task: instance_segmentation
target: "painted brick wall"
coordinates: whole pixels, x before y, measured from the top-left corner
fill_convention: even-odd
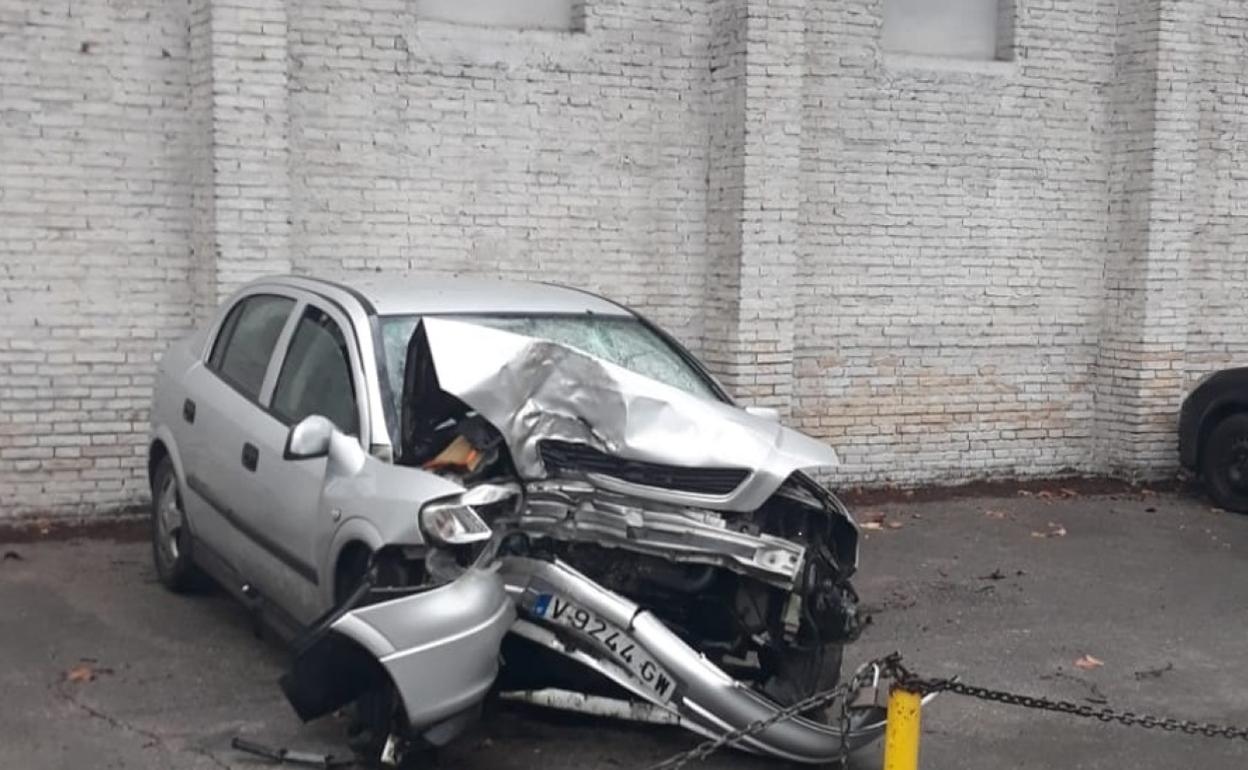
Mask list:
[[[618,300],[642,305],[656,320],[697,345],[703,337],[701,312],[707,293],[707,60],[710,31],[707,3],[664,0],[602,0],[585,4],[584,32],[497,29],[448,24],[416,18],[407,0],[375,0],[354,4],[323,0],[290,3],[292,261],[296,270],[325,274],[351,270],[414,270],[438,273],[458,272],[558,281],[605,292]]]
[[[879,0],[809,4],[802,166],[803,199],[795,363],[796,422],[840,449],[847,477],[868,482],[923,481],[1097,470],[1092,454],[1093,378],[1103,308],[1108,181],[1106,89],[1111,78],[1116,22],[1113,3],[1078,0],[1016,4],[1013,61],[971,62],[939,61],[883,53],[879,47],[882,5]]]
[[[188,167],[187,6],[181,2],[118,0],[6,0],[0,3],[0,330],[0,516],[39,511],[68,512],[113,508],[145,495],[146,420],[154,365],[160,350],[190,327],[189,249],[191,180]]]
[[[1184,388],[1201,374],[1248,355],[1243,299],[1248,286],[1248,100],[1241,52],[1248,16],[1239,0],[1004,0],[1005,61],[965,62],[908,57],[880,50],[884,0],[583,0],[576,31],[496,29],[422,20],[409,0],[0,0],[0,357],[0,515],[111,509],[143,500],[143,437],[154,356],[240,283],[262,273],[409,270],[552,280],[593,289],[637,306],[691,344],[742,397],[779,407],[791,421],[842,451],[841,483],[943,482],[1076,471],[1144,476],[1174,472],[1173,417]]]

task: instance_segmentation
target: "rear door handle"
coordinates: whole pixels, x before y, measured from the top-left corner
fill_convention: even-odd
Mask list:
[[[182,409],[182,416],[187,423],[193,424],[195,420],[196,410],[196,405],[194,401],[188,398],[184,402]]]
[[[256,470],[258,463],[258,450],[256,446],[248,442],[243,445],[241,459],[243,467],[252,472]]]

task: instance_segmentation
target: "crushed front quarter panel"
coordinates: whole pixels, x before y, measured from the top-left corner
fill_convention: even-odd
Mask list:
[[[618,458],[689,468],[742,468],[750,471],[742,482],[726,494],[708,494],[644,485],[598,475],[594,481],[622,493],[710,509],[745,512],[759,508],[794,471],[837,466],[838,458],[829,446],[765,418],[754,416],[732,405],[700,397],[559,344],[453,320],[426,317],[414,333],[414,350],[426,344],[441,389],[472,407],[500,431],[521,477],[527,482],[548,477],[539,445],[544,440],[582,443]]]

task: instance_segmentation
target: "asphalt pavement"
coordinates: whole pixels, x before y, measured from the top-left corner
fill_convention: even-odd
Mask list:
[[[847,655],[847,666],[896,649],[924,676],[960,676],[968,683],[1145,713],[1248,727],[1248,518],[1212,510],[1202,499],[1168,494],[1079,495],[1057,487],[1017,495],[869,505],[856,509],[866,526],[857,586],[875,621]],[[274,683],[287,659],[282,644],[257,634],[244,610],[218,592],[182,598],[165,592],[155,580],[146,543],[96,533],[90,538],[0,544],[0,768],[257,768],[265,764],[230,749],[233,735],[309,750],[344,752],[342,723],[332,718],[301,725]],[[921,764],[927,769],[993,770],[1016,768],[1240,769],[1248,766],[1248,743],[1105,724],[947,695],[937,699],[924,713]],[[464,770],[526,768],[636,768],[693,745],[695,739],[679,730],[585,718],[503,705],[466,738],[441,754],[437,766]],[[728,753],[700,765],[707,768],[780,768],[784,764]],[[854,770],[880,767],[878,745],[853,757]]]

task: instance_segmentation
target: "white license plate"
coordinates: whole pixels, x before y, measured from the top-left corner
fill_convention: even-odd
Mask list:
[[[636,679],[663,703],[670,701],[674,691],[674,683],[670,675],[644,650],[631,639],[626,632],[589,610],[576,606],[566,599],[552,594],[540,594],[534,602],[533,611],[535,615],[553,623],[567,627],[594,642],[617,662],[633,674]]]

